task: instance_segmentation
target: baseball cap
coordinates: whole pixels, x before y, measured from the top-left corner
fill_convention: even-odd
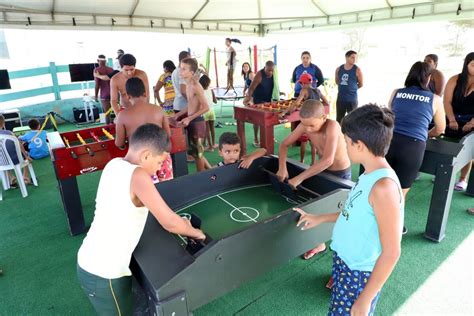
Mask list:
[[[298,81],[301,84],[307,84],[312,82],[312,77],[311,75],[307,73],[303,73],[300,77]]]

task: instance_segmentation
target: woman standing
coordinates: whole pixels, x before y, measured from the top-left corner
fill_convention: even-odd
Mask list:
[[[432,68],[430,65],[424,62],[416,62],[411,68],[409,73],[405,81],[405,88],[394,90],[389,102],[389,106],[395,114],[395,122],[393,136],[389,150],[386,156],[387,160],[398,176],[405,198],[417,174],[419,169],[422,164],[427,138],[439,136],[444,132],[446,125],[444,109],[441,98],[433,93],[428,89]],[[429,130],[429,125],[432,120],[434,121],[434,127]],[[406,233],[405,226],[402,233]]]
[[[312,63],[311,62],[311,54],[307,51],[303,51],[301,55],[301,64],[294,68],[292,77],[291,82],[295,84],[295,89],[294,96],[296,99],[299,95],[302,88],[301,84],[298,81],[302,74],[307,73],[311,75],[312,79],[312,86],[317,87],[324,83],[323,75],[319,67]]]
[[[233,82],[233,78],[236,61],[237,61],[236,56],[236,52],[232,46],[231,47],[232,42],[238,43],[241,44],[241,41],[237,39],[226,38],[225,40],[227,59],[226,63],[227,69],[227,90],[226,92],[232,89],[234,90]]]
[[[474,129],[474,52],[470,52],[465,58],[462,70],[460,74],[454,76],[449,79],[445,89],[444,100],[444,106],[449,124],[446,130],[446,135],[452,137],[460,138],[469,133]],[[455,190],[464,191],[467,187],[467,183],[466,179],[472,165],[472,161],[462,169],[459,181],[455,184]]]
[[[244,80],[244,83],[243,96],[245,96],[248,89],[249,89],[252,82],[255,76],[251,68],[251,66],[248,62],[244,62],[242,65],[242,69],[241,74]],[[254,134],[254,140],[253,144],[255,147],[259,147],[259,138],[258,136],[259,126],[255,124],[253,124]]]

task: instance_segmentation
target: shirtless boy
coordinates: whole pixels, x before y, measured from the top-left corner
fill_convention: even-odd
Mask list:
[[[188,145],[189,143],[188,154],[195,158],[197,172],[205,170],[205,163],[206,161],[203,155],[204,151],[203,143],[206,133],[206,123],[202,115],[208,111],[209,111],[209,106],[202,87],[199,82],[199,78],[195,75],[198,68],[198,64],[195,58],[184,58],[180,64],[180,78],[184,79],[186,83],[186,93],[188,105],[179,112],[175,114],[174,119],[181,125],[186,127],[188,136]]]
[[[325,171],[341,178],[351,180],[351,164],[347,152],[344,137],[341,131],[340,125],[335,121],[327,118],[323,104],[319,101],[310,99],[305,101],[301,107],[300,112],[301,123],[295,129],[281,144],[279,150],[279,168],[277,175],[282,182],[289,177],[286,165],[287,156],[289,147],[297,141],[303,134],[307,135],[319,158],[313,165],[298,175],[288,180],[288,183],[295,188],[299,185],[306,179]],[[303,259],[308,259],[326,250],[325,244],[323,243],[305,253]]]
[[[126,108],[131,105],[125,88],[126,82],[129,78],[136,77],[140,78],[143,82],[145,86],[146,95],[147,101],[150,95],[148,79],[146,73],[143,71],[135,68],[136,60],[134,56],[130,54],[124,54],[120,59],[121,71],[112,77],[110,85],[111,100],[111,104],[116,116],[120,112],[121,108]],[[120,94],[120,100],[117,99]]]

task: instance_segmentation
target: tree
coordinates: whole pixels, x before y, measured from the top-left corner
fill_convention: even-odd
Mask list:
[[[366,44],[365,40],[366,28],[355,28],[351,30],[343,33],[347,36],[347,43],[344,47],[345,51],[352,50],[353,50],[357,52],[359,58],[365,57],[366,53]]]
[[[452,36],[446,45],[442,46],[449,52],[449,56],[461,56],[465,49],[465,44],[463,44],[468,40],[465,35],[467,31],[474,28],[474,20],[462,20],[458,21],[451,21],[448,27],[449,32]]]

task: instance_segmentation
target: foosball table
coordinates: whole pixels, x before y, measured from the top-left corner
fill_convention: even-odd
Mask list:
[[[237,122],[237,132],[241,140],[241,146],[243,154],[246,154],[245,123],[251,123],[259,126],[260,130],[260,147],[267,149],[267,154],[274,154],[274,126],[280,124],[287,122],[294,123],[300,120],[298,110],[291,113],[282,120],[281,115],[293,105],[294,100],[282,100],[282,101],[262,103],[245,106],[234,106],[234,117]]]
[[[71,235],[81,234],[87,230],[84,220],[83,210],[82,206],[76,177],[81,175],[90,173],[104,169],[107,163],[114,158],[119,157],[124,157],[128,150],[128,144],[122,148],[118,148],[115,144],[115,125],[111,124],[85,129],[72,131],[63,133],[55,132],[47,134],[51,157],[56,176],[63,205],[66,214]],[[173,172],[175,177],[187,174],[186,149],[186,140],[183,128],[171,127],[171,156],[173,164]]]

